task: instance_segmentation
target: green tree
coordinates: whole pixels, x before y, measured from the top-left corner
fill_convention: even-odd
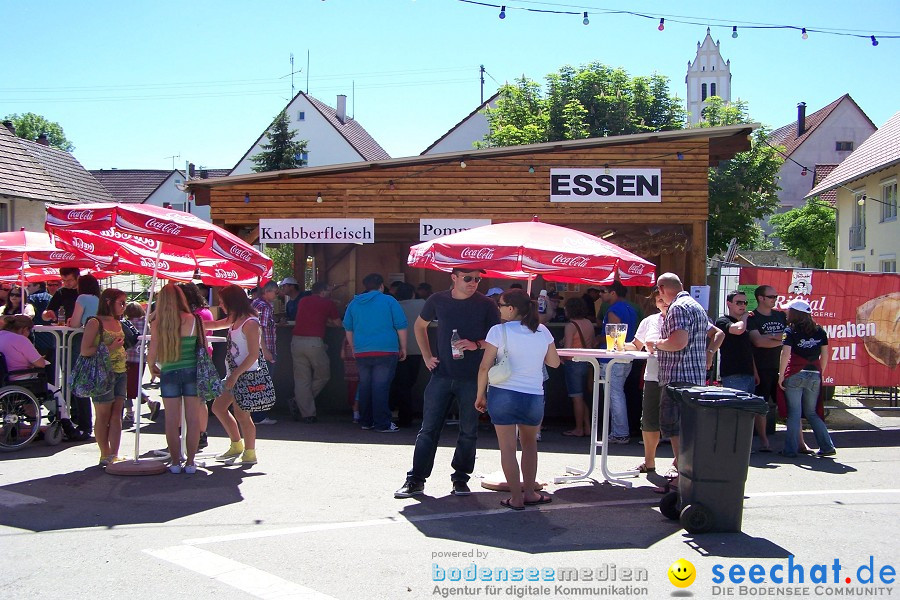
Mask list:
[[[58,123],[47,120],[44,116],[29,112],[20,115],[15,113],[7,115],[3,120],[11,120],[16,128],[16,136],[26,140],[35,141],[41,133],[46,133],[50,146],[71,153],[75,147],[66,137],[62,128]]]
[[[774,234],[779,237],[788,254],[811,267],[820,268],[824,266],[829,249],[834,247],[836,233],[835,212],[833,208],[813,197],[804,206],[771,216],[770,222],[774,227]]]
[[[262,172],[297,168],[305,165],[306,161],[301,158],[302,154],[306,151],[307,140],[294,141],[295,131],[290,130],[290,122],[286,112],[282,110],[271,124],[267,133],[268,143],[262,145],[263,151],[251,157],[255,165],[252,169],[256,172]]]
[[[280,281],[286,277],[294,276],[294,244],[277,244],[275,245],[266,245],[263,250],[266,255],[273,260],[273,280]]]
[[[777,149],[767,144],[768,130],[761,128],[753,132],[750,150],[736,154],[731,160],[721,162],[718,166],[709,169],[709,218],[707,232],[707,253],[711,256],[724,251],[732,238],[736,238],[740,247],[748,248],[757,245],[760,233],[755,221],[772,215],[779,206],[777,178],[783,159]]]
[[[597,61],[577,68],[568,65],[546,77],[546,94],[537,82],[524,77],[501,87],[496,108],[485,110],[491,130],[482,142],[476,143],[477,147],[504,146],[677,129],[684,127],[684,114],[680,99],[670,93],[667,77],[657,74],[646,77],[632,77],[623,69],[609,67]]]
[[[704,107],[701,112],[701,120],[696,126],[701,127],[725,126],[751,122],[748,112],[748,107],[747,102],[739,99],[732,103],[727,103],[721,98],[717,96],[710,96],[704,103]]]

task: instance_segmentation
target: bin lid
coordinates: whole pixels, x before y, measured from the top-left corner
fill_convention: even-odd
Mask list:
[[[716,386],[688,386],[682,387],[672,386],[673,393],[681,402],[707,408],[730,408],[743,410],[760,414],[765,414],[769,411],[765,398],[740,390]]]

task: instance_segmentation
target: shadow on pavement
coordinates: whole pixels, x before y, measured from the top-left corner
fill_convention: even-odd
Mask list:
[[[785,549],[780,546],[762,538],[756,538],[743,533],[709,533],[697,536],[684,532],[684,543],[698,554],[705,557],[710,556],[729,558],[766,558],[773,559],[786,558],[796,553]]]
[[[13,510],[0,510],[0,525],[38,532],[91,527],[112,527],[131,524],[164,523],[193,514],[243,501],[239,486],[244,479],[265,474],[240,467],[215,467],[214,475],[201,470],[193,475],[174,475],[167,472],[161,475],[125,477],[108,475],[97,465],[85,469],[0,487],[0,490],[43,499],[43,503],[17,507]]]

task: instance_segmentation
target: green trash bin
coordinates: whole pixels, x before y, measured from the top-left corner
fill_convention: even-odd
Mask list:
[[[666,517],[679,519],[683,527],[691,533],[720,532],[739,532],[741,528],[744,490],[748,469],[755,414],[766,414],[768,406],[763,398],[743,391],[720,387],[694,386],[670,386],[671,393],[681,404],[681,409],[678,465],[679,473],[679,491],[668,494],[659,505]]]

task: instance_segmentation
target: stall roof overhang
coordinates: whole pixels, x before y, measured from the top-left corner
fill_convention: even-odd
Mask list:
[[[585,139],[550,142],[535,144],[490,148],[362,162],[348,163],[274,171],[191,181],[187,184],[191,191],[206,190],[239,184],[281,180],[325,174],[344,173],[387,168],[444,163],[456,160],[474,160],[517,155],[592,148],[697,139],[708,139],[710,143],[709,155],[711,167],[720,161],[732,158],[735,154],[750,149],[749,135],[761,125],[757,123],[730,126],[688,129]]]

